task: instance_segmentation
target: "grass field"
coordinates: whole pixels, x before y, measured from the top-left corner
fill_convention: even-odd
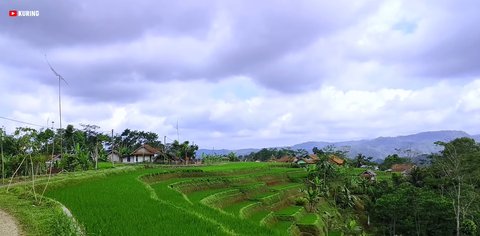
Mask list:
[[[286,178],[286,173],[290,172],[294,173],[302,170],[272,166],[267,163],[238,163],[212,166],[170,169],[170,168],[141,169],[121,174],[108,176],[102,176],[59,187],[55,187],[46,195],[64,204],[81,224],[86,232],[93,235],[153,235],[157,234],[170,235],[284,235],[288,233],[259,225],[261,221],[243,220],[238,216],[241,209],[252,202],[248,197],[252,194],[263,191],[271,191],[263,188],[262,179],[267,177],[276,176],[280,178]],[[201,202],[208,197],[214,200],[209,205]],[[236,194],[218,194],[222,192],[235,190]],[[148,181],[142,181],[145,175]],[[219,198],[215,199],[216,194]]]
[[[138,166],[113,167],[108,163],[103,163],[100,170],[81,173],[72,173],[67,176],[52,178],[46,196],[57,201],[67,207],[87,235],[286,235],[308,233],[321,234],[323,225],[322,218],[314,213],[307,213],[303,207],[294,205],[295,199],[301,195],[302,180],[306,173],[303,169],[268,163],[234,163],[217,165],[173,168],[165,166],[157,166],[153,168],[145,168]],[[42,216],[30,216],[25,212],[17,214],[28,224],[33,226],[27,233],[38,229],[42,234],[57,235],[62,234],[51,233],[70,227],[67,222],[62,226],[55,229],[43,229],[40,224],[31,223],[34,219]],[[60,221],[64,220],[57,211],[52,211],[47,219]],[[318,209],[332,211],[331,206],[324,202]],[[350,168],[349,175],[358,175],[363,170]],[[0,203],[9,199],[0,193]],[[45,178],[38,183],[39,190],[45,183]]]
[[[47,195],[61,202],[68,207],[85,228],[85,230],[88,234],[99,235],[155,235],[161,232],[171,235],[180,235],[203,234],[217,235],[222,234],[222,230],[217,226],[188,212],[178,209],[174,205],[152,199],[148,190],[138,179],[138,177],[148,171],[142,170],[126,174],[93,180],[49,192]]]

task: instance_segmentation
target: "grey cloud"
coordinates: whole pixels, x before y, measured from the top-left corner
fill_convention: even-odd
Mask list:
[[[229,2],[213,1],[199,3],[195,1],[181,2],[161,2],[139,1],[132,5],[103,2],[85,1],[81,2],[67,1],[58,2],[25,0],[7,6],[22,9],[39,9],[42,16],[34,20],[20,18],[8,21],[0,26],[4,37],[11,39],[21,39],[23,43],[18,52],[34,52],[39,55],[22,63],[20,60],[9,61],[10,65],[28,67],[38,71],[38,80],[44,83],[53,85],[48,71],[44,72],[43,52],[68,50],[72,48],[101,48],[107,45],[118,44],[128,47],[128,43],[136,42],[147,34],[173,39],[180,36],[194,37],[201,42],[209,43],[207,35],[221,15],[226,15],[224,22],[229,29],[228,38],[211,47],[207,57],[202,60],[200,65],[192,65],[181,58],[195,57],[194,53],[180,47],[178,55],[170,57],[160,54],[150,60],[142,60],[130,57],[127,53],[120,58],[115,58],[109,61],[94,61],[73,63],[52,57],[52,63],[75,87],[70,94],[86,101],[100,100],[106,101],[130,102],[143,98],[141,92],[119,97],[115,95],[142,89],[142,81],[149,81],[159,83],[172,80],[193,80],[200,79],[217,81],[230,76],[247,75],[262,86],[283,92],[296,93],[317,87],[328,74],[330,69],[324,65],[336,52],[328,46],[312,54],[307,54],[311,45],[355,24],[358,19],[366,16],[378,7],[372,3],[360,4],[353,4],[349,1],[326,2],[310,1],[285,2],[271,1],[233,1]],[[283,60],[291,54],[299,54],[299,60]],[[78,57],[90,57],[87,50]]]
[[[40,10],[40,17],[33,19],[26,17],[18,17],[14,19],[5,19],[0,26],[0,31],[17,38],[26,39],[29,43],[43,48],[89,44],[105,44],[132,40],[148,32],[169,35],[184,34],[202,36],[208,28],[213,16],[214,7],[210,4],[205,4],[195,1],[152,1],[142,0],[121,4],[115,1],[96,1],[92,0],[82,1],[26,0],[6,3],[0,5],[1,12],[6,12],[10,9],[27,10]],[[1,16],[8,18],[6,14]]]
[[[435,79],[458,78],[467,78],[480,75],[480,47],[478,43],[480,39],[480,29],[477,24],[480,20],[480,4],[473,0],[465,0],[452,2],[444,1],[408,2],[401,10],[403,15],[414,9],[419,15],[418,22],[400,22],[402,29],[398,29],[398,23],[392,26],[392,30],[399,30],[403,32],[405,37],[392,38],[388,40],[377,39],[376,49],[361,52],[360,54],[350,53],[352,58],[364,61],[375,60],[389,66],[396,66],[404,76]]]
[[[282,57],[305,49],[320,38],[328,36],[354,22],[356,18],[366,14],[375,8],[368,4],[353,6],[348,0],[334,3],[310,1],[289,2],[267,1],[262,2],[246,1],[216,2],[218,1],[200,2],[195,1],[179,2],[164,1],[158,2],[140,1],[130,4],[120,4],[109,2],[85,1],[25,1],[12,3],[7,7],[15,7],[19,9],[39,9],[42,15],[35,19],[20,18],[7,20],[5,24],[0,25],[1,32],[9,32],[3,35],[13,40],[20,39],[24,42],[22,48],[33,49],[38,55],[36,61],[30,60],[25,63],[16,60],[11,64],[33,67],[42,72],[43,59],[41,54],[51,51],[66,50],[72,47],[100,47],[111,44],[133,42],[147,34],[167,37],[189,36],[208,42],[206,36],[219,15],[226,14],[227,23],[231,33],[226,41],[214,46],[203,65],[193,66],[182,61],[179,57],[192,57],[191,52],[180,50],[177,57],[167,58],[159,54],[156,60],[148,61],[129,59],[128,55],[108,62],[89,63],[88,67],[79,63],[72,65],[58,60],[52,63],[76,84],[74,96],[83,96],[85,100],[96,99],[107,101],[114,96],[108,92],[98,93],[103,90],[119,94],[123,94],[127,85],[135,88],[136,84],[131,82],[136,75],[145,80],[159,82],[174,80],[185,80],[202,79],[217,81],[229,76],[248,75],[261,85],[281,91],[292,92],[304,91],[322,79],[322,67],[279,61]],[[133,95],[119,101],[139,99],[141,95]],[[40,81],[50,84],[50,78],[39,78]],[[90,57],[86,52],[82,57]],[[328,58],[328,52],[323,58]]]
[[[249,75],[262,85],[281,91],[289,91],[293,88],[298,91],[306,90],[303,84],[311,85],[323,78],[322,66],[317,66],[316,70],[306,70],[301,67],[310,66],[286,62],[278,62],[281,58],[306,49],[318,40],[329,36],[335,32],[351,24],[358,18],[375,8],[370,5],[366,5],[362,7],[352,7],[350,2],[337,2],[333,5],[329,2],[300,1],[295,3],[278,2],[274,4],[262,2],[253,7],[247,4],[240,6],[231,12],[234,17],[232,31],[232,40],[221,49],[216,52],[211,73],[215,73],[221,76],[234,74]],[[327,61],[330,54],[326,51],[322,58]]]

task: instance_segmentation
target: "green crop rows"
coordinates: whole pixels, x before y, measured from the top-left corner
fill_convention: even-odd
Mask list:
[[[173,168],[162,167],[147,169],[132,169],[126,172],[106,176],[102,175],[52,187],[47,196],[60,202],[68,208],[88,235],[287,235],[311,232],[321,232],[322,222],[317,214],[307,213],[303,207],[293,205],[295,198],[301,196],[301,180],[305,175],[304,170],[266,163],[236,163],[214,166]]]

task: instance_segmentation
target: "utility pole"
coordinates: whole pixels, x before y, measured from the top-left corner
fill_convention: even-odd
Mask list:
[[[61,102],[61,80],[63,80],[64,81],[66,85],[68,85],[67,81],[59,74],[56,72],[49,62],[47,58],[47,56],[45,53],[45,59],[47,63],[51,70],[58,79],[58,93],[59,98],[58,100],[59,114],[60,138],[60,157],[63,158],[63,140],[62,121],[62,112],[61,107],[62,109]]]
[[[95,170],[97,170],[98,166],[98,139],[95,146]]]
[[[4,126],[2,126],[1,135],[1,141],[0,145],[1,153],[1,157],[2,167],[1,165],[2,171],[2,184],[3,186],[5,182],[5,178],[4,161],[3,144],[4,140],[4,128],[5,130]]]
[[[61,102],[61,81],[59,78],[58,82],[59,88],[59,117],[60,135],[60,158],[64,159],[63,154],[63,138],[62,123],[62,119]]]
[[[167,149],[166,142],[166,137],[168,136],[164,135],[163,151],[163,153],[164,160],[163,164],[166,164],[166,147]]]
[[[114,152],[115,148],[114,150],[115,145],[114,140],[114,129],[112,129],[111,132],[111,138],[112,144],[111,153],[110,157],[111,156],[112,167],[114,167],[114,163],[113,156]]]
[[[177,140],[180,144],[179,136],[179,132],[178,123],[178,119],[177,122],[176,128],[177,134]]]

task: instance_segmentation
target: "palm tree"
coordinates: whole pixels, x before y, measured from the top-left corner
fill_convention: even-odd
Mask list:
[[[325,189],[327,184],[327,183],[335,177],[337,173],[336,170],[335,166],[327,160],[323,160],[319,162],[318,162],[316,166],[316,168],[320,176],[323,180],[324,186]]]

